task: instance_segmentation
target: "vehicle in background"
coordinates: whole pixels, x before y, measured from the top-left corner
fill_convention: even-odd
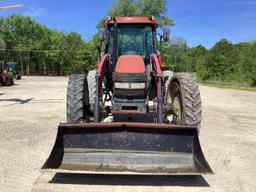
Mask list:
[[[12,73],[12,72],[9,71],[8,65],[6,65],[4,61],[0,61],[0,84],[3,86],[9,86],[14,85],[14,77]]]
[[[21,78],[21,68],[19,64],[15,62],[7,62],[8,69],[11,74],[12,72],[13,77],[15,77],[15,79],[20,80]]]

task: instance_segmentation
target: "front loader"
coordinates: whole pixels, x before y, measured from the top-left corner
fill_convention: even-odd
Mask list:
[[[117,17],[108,19],[105,24],[105,28],[99,31],[99,63],[97,69],[91,71],[87,74],[72,74],[69,79],[67,91],[67,123],[61,123],[58,128],[58,132],[54,147],[48,159],[42,169],[53,169],[59,172],[69,172],[111,174],[171,175],[194,175],[212,173],[211,169],[204,157],[199,143],[198,134],[201,124],[202,111],[200,94],[196,83],[191,75],[161,70],[161,60],[157,45],[157,31],[158,23],[154,18],[142,17]],[[160,40],[169,41],[170,31],[165,28]]]

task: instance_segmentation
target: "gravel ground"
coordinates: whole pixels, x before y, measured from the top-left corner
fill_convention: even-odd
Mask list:
[[[140,191],[215,191],[235,191],[240,192],[244,191],[251,192],[256,191],[256,92],[251,92],[202,86],[200,88],[203,100],[203,127],[200,135],[200,139],[203,150],[207,160],[215,173],[215,175],[209,175],[193,177],[174,177],[130,176],[113,176],[87,175],[66,175],[50,173],[41,173],[40,169],[52,149],[56,135],[58,122],[65,121],[65,98],[67,82],[67,77],[23,77],[21,81],[16,81],[16,85],[12,87],[0,87],[0,143],[1,147],[0,152],[0,192],[6,192],[13,191],[17,192],[38,191],[43,192],[50,191],[54,192],[59,191],[66,191],[70,192],[75,191],[129,191],[135,192]]]

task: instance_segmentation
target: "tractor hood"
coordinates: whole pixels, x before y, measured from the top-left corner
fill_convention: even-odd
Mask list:
[[[118,73],[134,73],[138,74],[141,73],[145,73],[146,71],[145,64],[142,56],[136,55],[123,55],[119,57],[117,63],[116,62],[115,72]]]

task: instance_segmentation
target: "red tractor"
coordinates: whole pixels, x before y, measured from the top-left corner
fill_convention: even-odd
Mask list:
[[[91,71],[87,74],[74,74],[70,76],[67,92],[67,123],[60,124],[55,145],[48,159],[42,169],[57,169],[58,172],[64,170],[100,173],[173,175],[180,174],[188,174],[193,175],[212,172],[202,153],[198,138],[198,132],[201,126],[201,99],[197,84],[192,77],[186,74],[176,74],[171,71],[162,71],[158,45],[157,31],[158,23],[154,18],[142,17],[116,17],[107,19],[104,29],[99,30],[99,63],[97,69]],[[159,40],[169,41],[170,31],[165,28]]]

